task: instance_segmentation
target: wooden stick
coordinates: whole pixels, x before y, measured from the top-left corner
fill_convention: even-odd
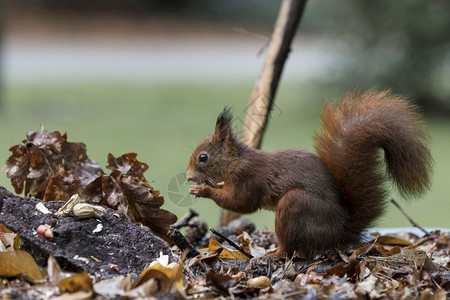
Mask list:
[[[168,231],[168,236],[178,247],[181,251],[187,251],[187,258],[191,258],[196,256],[200,254],[200,253],[185,237],[177,228],[171,227],[170,227]]]
[[[254,148],[260,148],[263,136],[272,107],[285,62],[291,49],[291,44],[295,34],[303,12],[307,0],[284,0],[282,4],[276,24],[269,44],[263,69],[252,93],[245,120],[242,141]]]
[[[285,62],[291,49],[291,44],[301,18],[307,0],[283,0],[281,7],[268,48],[264,66],[259,78],[253,90],[248,108],[246,114],[243,131],[242,141],[248,145],[255,148],[260,148],[262,142],[262,138],[267,125],[270,112],[273,106],[274,99]],[[221,214],[220,225],[226,225],[232,220],[238,218],[240,214],[224,210]]]
[[[412,225],[422,231],[426,236],[430,235],[424,228],[419,225],[406,214],[406,213],[394,199],[389,200],[397,207],[400,211],[408,220]]]

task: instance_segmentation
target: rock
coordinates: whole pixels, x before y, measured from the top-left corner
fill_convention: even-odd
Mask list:
[[[254,223],[248,219],[243,218],[240,218],[233,220],[226,226],[233,230],[239,233],[240,234],[244,231],[245,231],[250,234],[255,231],[255,227],[256,228]]]
[[[54,213],[63,205],[64,201],[52,201],[43,204],[53,213],[49,214],[43,214],[36,209],[36,204],[43,201],[38,199],[16,196],[0,186],[0,222],[18,234],[22,239],[22,249],[30,253],[39,265],[44,266],[46,265],[49,254],[53,254],[63,270],[79,272],[85,271],[99,279],[104,279],[120,275],[127,275],[132,272],[140,273],[145,266],[160,256],[160,252],[169,256],[172,262],[173,255],[167,243],[147,230],[130,222],[124,215],[107,207],[107,214],[99,219],[94,218],[80,219],[71,215],[66,217],[56,217]],[[52,226],[54,238],[50,240],[36,233],[37,228],[44,223]],[[97,228],[98,224],[102,224],[103,228],[100,232],[92,232]]]

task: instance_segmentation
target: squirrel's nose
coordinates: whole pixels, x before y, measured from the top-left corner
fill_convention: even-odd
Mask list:
[[[192,175],[191,175],[187,172],[186,171],[185,178],[187,181],[192,181]]]

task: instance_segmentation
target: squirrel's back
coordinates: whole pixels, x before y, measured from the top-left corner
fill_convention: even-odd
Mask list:
[[[416,107],[401,97],[392,94],[388,91],[379,92],[368,91],[363,93],[359,92],[348,93],[339,101],[327,105],[321,116],[322,130],[315,135],[315,148],[320,158],[326,165],[335,178],[338,186],[345,198],[350,204],[350,232],[357,234],[371,226],[376,219],[383,213],[386,202],[387,192],[385,188],[388,178],[392,179],[403,196],[420,196],[429,188],[432,163],[431,155],[427,145],[427,136]]]

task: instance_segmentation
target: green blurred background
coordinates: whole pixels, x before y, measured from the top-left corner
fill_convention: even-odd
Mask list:
[[[89,157],[105,167],[108,152],[118,156],[127,152],[137,152],[140,160],[150,164],[146,176],[166,199],[165,208],[181,216],[192,206],[211,227],[217,224],[219,210],[211,200],[186,198],[180,203],[180,198],[187,194],[189,183],[172,181],[185,171],[190,154],[200,140],[212,132],[217,114],[227,105],[233,107],[237,132],[241,128],[250,94],[263,63],[265,47],[281,2],[275,1],[94,1],[3,1],[1,11],[2,23],[0,125],[0,160],[4,162],[10,156],[8,148],[22,141],[27,131],[37,131],[43,123],[47,130],[67,132],[69,141],[86,143]],[[398,201],[413,219],[423,226],[450,228],[450,174],[450,36],[450,6],[448,1],[410,1],[406,2],[357,0],[335,1],[315,0],[308,3],[284,73],[263,145],[263,151],[299,146],[313,152],[312,133],[318,126],[318,115],[324,101],[334,99],[348,90],[359,88],[389,88],[408,97],[422,107],[427,121],[435,164],[432,189],[425,197],[416,201]],[[389,206],[388,212],[379,222],[380,227],[411,226],[395,207]],[[273,228],[273,213],[261,212],[251,216],[258,226]],[[0,185],[13,189],[3,173],[0,177]]]

